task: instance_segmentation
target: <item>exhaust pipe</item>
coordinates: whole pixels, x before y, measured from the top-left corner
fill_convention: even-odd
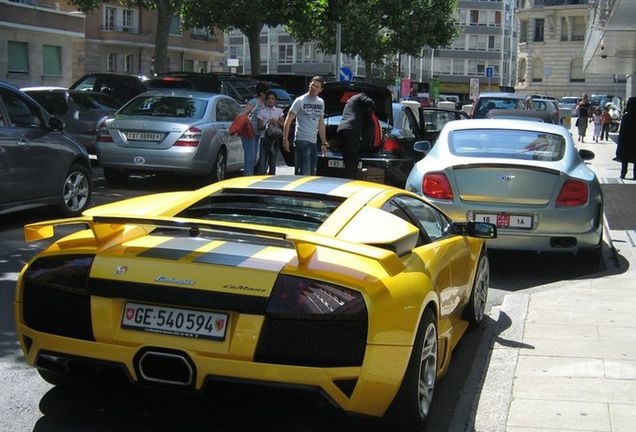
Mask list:
[[[185,387],[193,386],[195,378],[194,367],[184,353],[148,350],[138,355],[137,366],[139,376],[145,381],[158,384]]]

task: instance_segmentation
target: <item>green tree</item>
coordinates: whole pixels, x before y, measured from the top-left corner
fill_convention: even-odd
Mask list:
[[[457,0],[309,0],[312,4],[301,13],[292,16],[288,24],[288,29],[299,42],[318,40],[323,51],[331,53],[335,52],[336,23],[340,22],[342,26],[341,37],[341,52],[352,56],[359,55],[365,60],[366,70],[370,72],[372,63],[382,63],[386,56],[399,53],[420,56],[422,47],[429,46],[434,48],[449,45],[458,33],[455,17]]]
[[[225,32],[237,27],[247,38],[249,45],[251,69],[253,74],[259,74],[261,69],[260,44],[260,33],[265,25],[272,27],[285,24],[291,15],[298,13],[305,13],[305,8],[311,7],[311,2],[296,0],[236,0],[232,1],[224,0],[184,0],[181,7],[181,12],[185,25],[189,27],[216,27]]]
[[[155,72],[163,72],[168,70],[168,66],[167,62],[168,58],[167,54],[168,50],[168,39],[172,17],[179,9],[180,4],[180,0],[122,0],[120,4],[128,6],[134,6],[146,9],[157,9],[157,21],[155,39],[154,68]],[[89,12],[98,8],[102,1],[98,0],[71,0],[71,2],[84,12]]]

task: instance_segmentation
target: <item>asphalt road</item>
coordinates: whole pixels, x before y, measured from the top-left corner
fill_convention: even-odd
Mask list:
[[[22,226],[26,223],[58,217],[46,208],[0,216],[0,374],[0,430],[13,432],[142,431],[168,432],[177,430],[185,432],[205,430],[224,431],[328,431],[370,430],[368,422],[363,419],[351,419],[334,410],[323,400],[310,395],[290,398],[284,390],[268,388],[236,388],[220,386],[198,395],[141,390],[125,387],[74,392],[52,387],[41,380],[36,371],[25,365],[16,339],[13,309],[13,295],[17,274],[24,263],[44,246],[44,242],[28,244],[22,240]],[[564,255],[521,253],[490,253],[491,285],[489,308],[500,303],[506,294],[513,291],[542,289],[576,278],[596,278],[608,272],[619,271],[606,249],[604,266],[595,267],[572,256]],[[475,356],[486,342],[483,336],[492,321],[487,317],[483,326],[466,334],[455,350],[449,372],[438,382],[428,431],[447,431],[461,394],[477,391],[467,379],[471,370],[485,367],[487,359]],[[96,168],[94,205],[143,194],[198,187],[195,181],[175,176],[133,177],[125,189],[107,189],[100,170]]]

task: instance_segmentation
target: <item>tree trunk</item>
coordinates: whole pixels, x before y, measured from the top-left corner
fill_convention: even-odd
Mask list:
[[[373,75],[372,72],[372,68],[373,62],[372,62],[369,60],[365,59],[365,79],[366,81],[370,81],[371,80]]]
[[[171,4],[169,0],[156,0],[157,6],[157,22],[155,38],[154,73],[168,72],[170,68],[168,60],[168,39],[173,12]],[[183,69],[180,66],[178,70]]]
[[[257,75],[261,73],[260,44],[260,34],[264,24],[258,24],[256,26],[243,28],[241,30],[248,40],[249,46],[250,55],[251,73],[253,75]],[[245,68],[242,73],[246,73]]]

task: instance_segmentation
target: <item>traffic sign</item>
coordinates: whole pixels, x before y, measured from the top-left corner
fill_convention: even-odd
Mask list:
[[[485,68],[486,72],[486,77],[493,77],[493,71],[494,71],[493,67],[489,66]]]
[[[351,81],[353,78],[353,74],[352,70],[346,67],[342,67],[340,70],[339,75],[339,81]]]

